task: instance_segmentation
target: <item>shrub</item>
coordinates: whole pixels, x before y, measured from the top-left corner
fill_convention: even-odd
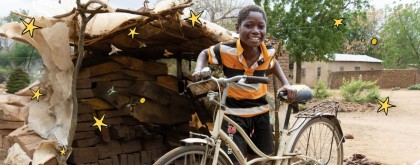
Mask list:
[[[29,80],[29,75],[23,70],[19,68],[15,69],[10,73],[9,81],[8,79],[7,83],[7,93],[14,93],[24,88],[28,85],[30,81]]]
[[[318,99],[324,99],[330,96],[330,95],[327,90],[327,85],[321,81],[318,81],[318,82],[315,87],[314,92],[314,97]]]
[[[409,87],[408,86],[408,90],[420,90],[420,84],[415,84],[417,85],[413,85]]]
[[[379,88],[376,84],[376,81],[363,81],[360,76],[358,80],[351,79],[353,80],[349,81],[344,80],[343,84],[340,88],[340,92],[345,101],[360,103],[366,103],[370,102],[371,103],[376,102],[376,100],[380,97]]]

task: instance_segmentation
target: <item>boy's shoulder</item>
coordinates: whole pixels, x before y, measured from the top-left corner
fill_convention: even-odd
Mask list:
[[[232,39],[230,40],[221,42],[221,44],[227,46],[232,47],[236,47],[236,45],[237,39]]]

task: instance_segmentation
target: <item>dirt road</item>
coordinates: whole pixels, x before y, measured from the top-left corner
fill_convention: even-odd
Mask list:
[[[420,91],[412,91],[403,89],[398,91],[384,90],[381,91],[381,96],[385,97],[389,96],[390,104],[396,105],[396,107],[390,108],[387,116],[384,112],[376,113],[377,109],[373,109],[369,112],[347,112],[339,113],[338,117],[341,123],[344,133],[349,133],[353,135],[355,139],[348,139],[344,144],[344,155],[346,159],[354,153],[360,153],[365,155],[369,158],[390,165],[400,165],[404,164],[411,165],[420,160]]]

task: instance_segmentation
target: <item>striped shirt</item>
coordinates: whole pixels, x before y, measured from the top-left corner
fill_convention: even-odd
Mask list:
[[[226,43],[222,43],[211,46],[208,50],[208,60],[210,64],[222,65],[224,74],[228,78],[238,75],[259,76],[264,77],[267,70],[272,68],[274,64],[273,58],[276,50],[271,47],[267,46],[263,43],[260,44],[261,53],[257,61],[249,68],[243,55],[243,51],[239,38],[236,42]],[[236,82],[234,82],[229,85],[226,101],[227,108],[225,113],[242,117],[252,117],[269,111],[269,105],[265,98],[267,91],[267,84],[258,83],[252,84],[257,90],[248,89],[240,85]]]

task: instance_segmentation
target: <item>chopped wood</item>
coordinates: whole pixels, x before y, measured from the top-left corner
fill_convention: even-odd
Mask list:
[[[172,76],[168,76],[170,75],[166,76],[159,76],[157,77],[157,81],[158,85],[162,86],[163,87],[167,88],[173,91],[178,93],[178,81],[176,77]]]
[[[94,131],[89,131],[85,132],[76,132],[75,135],[74,140],[79,140],[92,138],[96,136]]]
[[[124,121],[124,125],[131,126],[135,126],[141,124],[141,122],[132,116],[125,116],[123,117]]]
[[[86,103],[80,103],[79,101],[78,106],[78,112],[79,116],[81,114],[92,114],[93,112],[93,110],[90,104]]]
[[[79,89],[88,89],[92,87],[92,83],[90,79],[80,79],[77,81],[76,88]]]
[[[112,105],[110,105],[110,104],[106,102],[101,99],[97,98],[92,98],[88,99],[81,99],[81,102],[87,103],[91,106],[93,110],[106,110],[113,109]]]
[[[121,69],[120,71],[126,75],[133,77],[137,78],[135,79],[137,80],[152,81],[156,81],[156,77],[154,76],[141,71],[139,71],[128,69]]]
[[[99,155],[99,159],[104,159],[109,157],[113,155],[117,155],[122,153],[122,150],[121,145],[119,141],[112,141],[108,143],[104,143],[96,145],[98,148]]]
[[[6,136],[10,134],[10,133],[14,131],[13,129],[1,129],[0,132],[0,136]]]
[[[121,165],[127,165],[128,163],[128,159],[127,161],[128,157],[127,159],[127,154],[121,154],[120,156],[119,154],[120,164]]]
[[[120,163],[119,159],[117,155],[112,155],[112,157],[111,155],[112,165],[119,165]]]
[[[134,80],[134,78],[120,73],[118,72],[116,73],[111,73],[95,77],[92,77],[91,80],[93,82],[106,82],[118,80]]]
[[[129,141],[123,141],[121,142],[122,150],[123,153],[132,153],[137,152],[142,150],[142,144],[140,140],[133,140]]]
[[[108,62],[107,62],[97,65],[87,68],[88,70],[89,68],[90,76],[93,77],[105,74],[114,72],[116,70],[120,69],[122,66],[116,62],[110,61]]]
[[[135,81],[129,80],[116,80],[111,82],[113,83],[111,84],[115,84],[115,87],[124,88],[125,88],[129,87],[133,85]]]
[[[130,115],[130,112],[128,108],[120,110],[114,110],[116,109],[107,111],[103,110],[105,111],[100,111],[96,112],[98,113],[98,116],[103,116],[105,114],[106,117],[109,118],[120,117],[128,115]]]
[[[166,64],[164,63],[153,61],[147,61],[147,63],[145,67],[148,68],[152,68],[154,69],[150,69],[146,70],[147,73],[153,75],[157,76],[162,75],[167,75],[168,73],[168,68]]]
[[[136,165],[140,165],[141,164],[140,157],[140,153],[134,153],[134,164]]]
[[[111,126],[110,129],[110,135],[112,139],[119,139],[124,138],[129,136],[129,128],[127,126],[123,125],[117,125],[115,126]]]
[[[86,139],[78,140],[77,139],[74,143],[75,146],[80,148],[84,147],[93,146],[100,143],[102,141],[101,137],[95,136],[96,137]],[[103,132],[103,129],[102,130]]]
[[[102,139],[103,142],[108,143],[111,141],[110,132],[109,134],[110,130],[109,132],[109,127],[105,127],[101,129],[103,130],[100,132]]]
[[[130,98],[127,96],[117,93],[116,96],[115,100],[117,105],[117,108],[125,109],[129,109],[127,107],[127,104],[131,103],[130,102]]]
[[[18,122],[10,121],[6,121],[0,120],[0,129],[16,129],[23,126],[24,124],[24,122]]]
[[[94,147],[88,147],[86,148],[73,148],[73,151],[69,158],[69,162],[75,164],[81,164],[86,163],[97,162],[99,157],[99,152],[98,148]]]
[[[159,135],[160,136],[156,136],[156,138],[151,140],[146,140],[148,141],[144,140],[142,141],[142,145],[143,149],[149,151],[158,149],[163,147],[163,137]]]
[[[95,122],[94,118],[93,117],[97,115],[94,113],[92,114],[84,114],[78,115],[78,122]]]
[[[141,71],[145,71],[145,66],[146,66],[144,61],[131,57],[127,56],[115,56],[114,55],[113,60],[123,65],[124,67],[129,68],[135,70]]]
[[[105,114],[105,116],[104,123],[108,125],[109,126],[121,124],[125,121],[122,120],[124,119],[120,117],[114,118],[107,118]]]
[[[93,131],[97,129],[99,128],[91,126],[95,123],[90,122],[86,123],[88,122],[79,122],[81,123],[77,123],[76,130],[77,132],[82,131]]]
[[[149,151],[141,151],[141,163],[144,164],[151,164],[152,159],[151,158],[151,152]]]
[[[78,75],[78,79],[87,79],[91,77],[90,70],[86,68],[82,68],[84,69],[81,69]]]
[[[127,157],[128,165],[135,165],[135,156],[132,154],[128,154]]]
[[[105,159],[103,160],[99,160],[98,164],[99,162],[99,165],[113,165],[112,160],[110,159]]]
[[[81,90],[77,90],[77,98],[79,99],[83,99],[90,98],[94,97],[94,95],[91,89],[79,89]]]
[[[135,94],[139,94],[149,99],[146,99],[146,102],[148,102],[148,100],[152,100],[156,102],[157,103],[164,105],[169,105],[171,101],[170,99],[171,95],[178,94],[166,89],[165,89],[160,86],[155,82],[147,81],[137,81],[135,85],[133,87],[131,93]]]

